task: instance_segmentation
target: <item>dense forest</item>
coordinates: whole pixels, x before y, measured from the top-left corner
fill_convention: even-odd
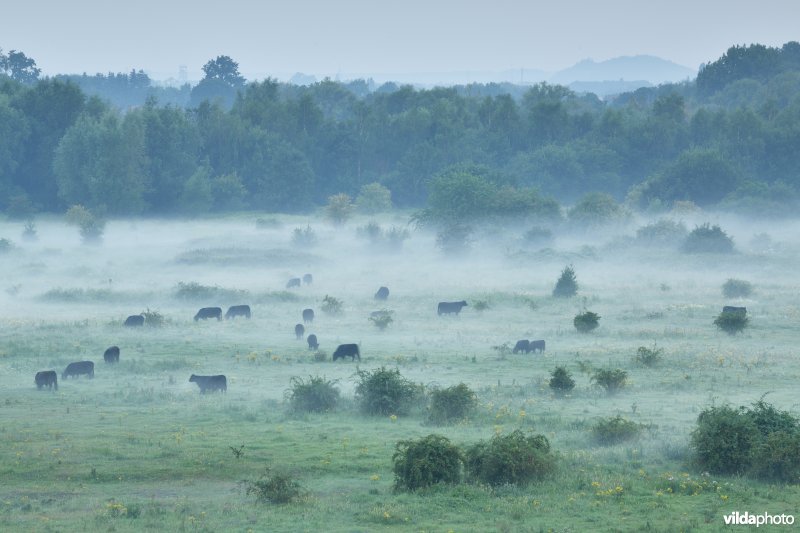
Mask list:
[[[791,213],[798,199],[800,179],[800,44],[792,41],[777,49],[758,45],[732,47],[717,60],[704,65],[694,81],[637,90],[604,100],[556,85],[477,85],[424,89],[361,80],[345,83],[327,80],[307,86],[283,84],[271,79],[247,82],[239,73],[236,61],[222,55],[204,65],[205,76],[195,87],[159,88],[142,70],[123,74],[41,77],[35,61],[19,51],[0,52],[0,208],[10,217],[26,217],[38,212],[62,212],[75,203],[108,215],[175,214],[248,209],[288,212],[308,212],[339,192],[356,196],[365,185],[379,183],[389,189],[396,207],[423,207],[455,190],[491,194],[494,212],[551,209],[554,203],[573,204],[598,191],[634,208],[656,211],[669,208],[676,201],[691,201],[697,205],[773,215]]]

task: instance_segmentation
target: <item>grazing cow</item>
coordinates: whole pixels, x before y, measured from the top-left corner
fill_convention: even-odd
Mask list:
[[[534,341],[530,341],[530,349],[532,352],[536,352],[538,350],[542,354],[545,350],[545,340],[536,340]]]
[[[78,362],[69,363],[62,374],[62,380],[64,380],[70,376],[76,377],[80,375],[87,375],[91,378],[94,378],[94,363],[91,361],[82,361]]]
[[[516,354],[520,352],[529,353],[531,350],[531,344],[529,340],[518,340],[513,350],[513,354]]]
[[[313,309],[308,308],[310,309],[304,309],[302,312],[302,316],[305,324],[306,323],[313,323],[313,322],[315,315]]]
[[[301,286],[301,279],[299,278],[292,278],[286,283],[286,288],[299,287]]]
[[[307,337],[308,346],[310,350],[316,350],[320,347],[319,346],[317,338],[315,334],[312,334]]]
[[[305,330],[303,324],[298,323],[295,327],[295,331],[296,337],[299,340],[303,338]]]
[[[309,285],[313,283],[313,276],[309,273],[305,274],[304,274],[302,279],[303,283]]]
[[[124,326],[131,327],[139,327],[144,325],[145,316],[141,315],[132,315],[128,316],[124,323]]]
[[[219,391],[226,392],[227,388],[227,381],[225,375],[204,376],[200,376],[192,374],[188,382],[195,382],[199,386],[201,394],[204,394],[209,391]]]
[[[724,306],[722,312],[725,313],[746,316],[746,311],[747,313],[746,307],[728,306]]]
[[[360,362],[360,353],[359,348],[357,344],[343,344],[339,345],[333,355],[333,361],[348,356],[354,361],[357,357]]]
[[[49,370],[51,371],[42,371],[38,372],[35,376],[35,383],[39,391],[45,386],[51,389],[58,390],[57,375],[55,371]]]
[[[112,346],[105,350],[104,355],[104,361],[107,363],[118,363],[120,355],[120,348],[117,346]]]
[[[222,309],[219,307],[207,307],[199,309],[199,310],[194,317],[194,321],[197,321],[201,319],[205,320],[211,318],[216,318],[219,322],[222,318]]]
[[[468,305],[467,302],[462,300],[458,302],[440,302],[437,309],[438,315],[449,314],[454,313],[458,315],[463,307]]]
[[[251,317],[251,311],[249,305],[236,305],[229,307],[225,314],[225,319],[231,319],[235,318],[239,316],[243,316],[248,319],[252,318]]]
[[[384,301],[388,299],[389,294],[389,290],[386,286],[381,286],[375,294],[374,297],[375,300],[380,300]]]

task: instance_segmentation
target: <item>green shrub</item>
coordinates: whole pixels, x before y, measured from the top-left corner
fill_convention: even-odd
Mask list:
[[[478,312],[481,312],[486,310],[490,308],[490,307],[489,303],[485,300],[476,300],[472,305],[473,309]]]
[[[350,196],[343,193],[339,193],[328,198],[328,203],[325,208],[325,216],[335,225],[342,225],[351,217],[354,207]]]
[[[581,333],[587,333],[592,331],[599,326],[599,320],[601,317],[597,314],[590,311],[585,311],[584,313],[580,313],[574,317],[573,324],[577,331]]]
[[[321,310],[327,314],[334,315],[338,315],[342,313],[343,302],[337,298],[326,295],[321,306]]]
[[[649,246],[676,246],[686,239],[688,231],[684,224],[667,219],[662,219],[654,223],[641,227],[637,231],[636,240],[640,243]]]
[[[466,452],[466,467],[468,475],[474,480],[494,486],[506,484],[524,484],[541,479],[555,471],[556,460],[550,449],[549,441],[542,435],[527,435],[519,429],[505,435],[497,434],[488,442],[482,441],[468,448]]]
[[[246,481],[246,494],[255,496],[258,502],[263,503],[285,504],[294,501],[303,495],[304,491],[299,483],[289,474],[285,472],[273,472],[268,467],[258,481]]]
[[[299,228],[294,228],[292,235],[292,242],[296,247],[307,248],[316,245],[318,240],[315,231],[308,224],[305,229]]]
[[[431,399],[429,417],[429,421],[434,424],[442,425],[460,421],[469,417],[475,410],[477,406],[477,398],[474,392],[464,382],[444,389],[436,389],[431,392]]]
[[[590,379],[602,388],[605,389],[608,394],[613,394],[624,388],[627,383],[627,372],[621,369],[597,369]]]
[[[759,439],[760,435],[757,427],[745,408],[734,409],[728,406],[711,407],[701,412],[698,418],[696,429],[692,432],[691,443],[699,467],[710,472],[718,474],[741,474],[748,470],[751,464],[751,455]]]
[[[642,426],[619,415],[612,417],[599,419],[591,428],[592,434],[595,441],[604,445],[611,445],[633,439],[639,436],[641,432]]]
[[[591,192],[582,197],[574,207],[569,210],[568,217],[573,224],[584,227],[597,226],[623,221],[628,215],[623,207],[618,204],[612,196],[606,193],[595,192]]]
[[[399,490],[415,490],[439,483],[457,483],[461,481],[464,458],[462,451],[443,436],[432,434],[417,440],[404,440],[397,443],[392,459],[394,464],[393,469],[395,476],[395,488]]]
[[[403,242],[409,237],[409,233],[407,229],[394,226],[387,230],[385,230],[375,222],[369,222],[368,225],[357,228],[357,235],[362,238],[369,240],[372,246],[387,250],[397,250],[402,248]]]
[[[237,300],[249,297],[249,293],[247,291],[232,289],[227,289],[216,286],[203,285],[196,282],[179,282],[176,287],[173,294],[175,298],[183,300],[203,301],[224,300]]]
[[[370,317],[369,319],[378,329],[382,331],[386,329],[393,321],[392,315],[394,311],[383,309],[375,315]]]
[[[392,206],[391,195],[391,191],[384,186],[378,183],[370,183],[362,186],[356,199],[355,203],[359,211],[368,214],[373,214],[391,210]]]
[[[105,221],[101,218],[92,213],[86,208],[80,205],[73,205],[67,211],[65,216],[67,223],[78,226],[84,243],[96,243],[100,241],[105,228]]]
[[[800,431],[795,430],[794,432],[780,431],[773,432],[766,435],[755,449],[751,468],[754,476],[763,479],[796,484],[800,483]]]
[[[729,279],[722,285],[722,293],[727,298],[745,298],[751,296],[753,291],[753,287],[751,283],[743,280],[735,279]]]
[[[549,381],[549,386],[557,396],[563,396],[572,391],[575,386],[575,382],[568,371],[563,367],[556,367],[551,374],[551,378]]]
[[[291,385],[290,389],[286,393],[289,403],[291,411],[296,412],[313,412],[317,413],[333,411],[338,403],[340,392],[336,386],[337,380],[328,380],[323,377],[315,376],[309,376],[308,381],[302,379],[297,377],[292,377],[290,381]]]
[[[574,269],[571,265],[564,268],[553,290],[552,294],[554,297],[567,298],[575,296],[578,290],[578,285]]]
[[[144,324],[149,327],[157,328],[166,325],[167,319],[159,312],[148,308],[141,313],[145,318]]]
[[[733,253],[734,249],[734,244],[732,239],[717,225],[711,226],[707,223],[699,226],[696,226],[683,242],[682,249],[683,253]]]
[[[361,370],[357,371],[358,382],[355,389],[355,395],[361,411],[370,415],[403,415],[408,413],[419,395],[420,388],[412,382],[401,376],[398,369],[389,369],[383,367],[371,371]]]
[[[749,321],[748,317],[744,314],[736,312],[722,312],[716,318],[713,323],[719,329],[731,335],[734,335],[740,332],[748,325]]]
[[[654,345],[651,349],[643,346],[638,347],[635,358],[636,362],[647,367],[654,367],[661,361],[663,354],[663,349],[658,348]]]

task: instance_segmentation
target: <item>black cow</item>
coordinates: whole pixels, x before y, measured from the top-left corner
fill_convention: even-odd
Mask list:
[[[536,352],[538,350],[542,354],[545,350],[545,340],[533,340],[535,341],[530,341],[530,349],[532,352]]]
[[[236,305],[229,307],[225,314],[225,319],[231,319],[235,318],[239,316],[243,316],[248,319],[252,318],[251,317],[251,311],[249,305]]]
[[[124,323],[124,326],[131,327],[139,327],[144,325],[145,316],[141,315],[132,315],[128,316]]]
[[[204,394],[208,391],[219,391],[226,392],[227,388],[227,381],[225,375],[204,376],[200,376],[192,374],[188,382],[195,382],[199,386],[201,394]]]
[[[343,344],[338,346],[336,350],[333,354],[333,361],[348,356],[354,361],[357,357],[360,362],[360,353],[359,348],[357,344]]]
[[[58,390],[57,375],[55,371],[49,370],[51,371],[42,371],[38,372],[35,376],[35,383],[39,391],[45,386],[49,389],[53,389]]]
[[[120,355],[120,348],[117,346],[112,346],[105,350],[104,355],[104,361],[107,363],[118,363]]]
[[[737,315],[746,316],[747,311],[746,307],[728,306],[724,306],[722,312],[725,313]]]
[[[207,307],[199,309],[199,310],[194,317],[194,321],[197,321],[201,319],[205,320],[211,318],[216,318],[219,322],[222,318],[222,309],[219,307]]]
[[[70,376],[76,377],[80,375],[87,375],[91,378],[94,378],[94,363],[91,361],[83,361],[79,362],[73,362],[68,364],[62,375],[62,380],[64,380]]]
[[[530,353],[531,349],[531,344],[529,340],[518,340],[514,348],[512,353],[515,354],[520,353],[518,352]]]
[[[303,324],[298,323],[295,327],[295,332],[297,340],[302,339],[305,331]]]
[[[310,309],[304,309],[302,312],[302,316],[305,324],[306,323],[313,323],[313,322],[315,315],[313,309],[308,308]]]
[[[319,346],[317,338],[315,334],[312,334],[307,337],[308,346],[310,350],[316,350],[320,347]]]
[[[438,315],[449,314],[454,313],[458,315],[463,307],[468,305],[467,302],[462,300],[458,302],[440,302],[437,309]]]
[[[313,283],[313,276],[309,273],[306,274],[305,273],[302,279],[303,283],[309,285]]]
[[[286,283],[286,288],[299,287],[301,286],[301,279],[299,278],[292,278]]]
[[[389,294],[389,290],[386,286],[381,286],[375,294],[374,297],[375,300],[380,300],[384,301],[388,299]]]

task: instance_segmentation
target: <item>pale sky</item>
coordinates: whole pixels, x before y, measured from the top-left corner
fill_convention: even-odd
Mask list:
[[[557,71],[588,57],[597,61],[628,55],[654,55],[694,69],[718,58],[732,45],[759,43],[775,47],[800,38],[800,0],[551,0],[547,1],[475,0],[264,0],[191,1],[181,0],[4,0],[0,9],[0,47],[5,52],[16,48],[34,59],[45,74],[125,72],[141,68],[157,79],[177,77],[179,66],[186,65],[191,80],[200,78],[202,64],[219,55],[232,56],[248,80],[302,72],[320,77],[346,73],[400,73],[464,71],[496,71],[525,68]]]

